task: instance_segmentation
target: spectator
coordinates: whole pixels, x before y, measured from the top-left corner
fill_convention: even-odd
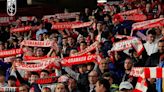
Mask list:
[[[71,69],[67,67],[65,67],[65,71],[72,77],[77,80],[78,87],[80,91],[84,91],[85,92],[87,89],[89,85],[88,79],[88,75],[87,68],[86,64],[83,64],[78,66],[79,73],[77,73]]]
[[[4,50],[4,46],[2,41],[0,41],[0,50]]]
[[[2,19],[8,20],[7,16],[2,18],[0,17],[0,91],[4,89],[5,91],[11,87],[18,88],[20,92],[119,92],[131,92],[136,85],[136,77],[130,73],[133,67],[150,67],[163,67],[164,45],[163,41],[164,29],[161,25],[163,24],[162,15],[163,17],[163,5],[155,0],[128,0],[124,0],[123,3],[111,2],[102,4],[102,6],[98,6],[94,9],[85,8],[84,12],[69,13],[67,9],[63,14],[56,14],[53,16],[44,16],[40,22],[40,18],[26,17],[24,18],[20,16],[16,21],[11,22],[6,26],[1,25],[4,21]],[[148,88],[147,92],[164,92],[163,85],[164,85],[163,78],[154,79],[149,77],[146,81]],[[162,21],[150,25],[146,23],[156,22],[155,21],[147,22],[137,25],[132,24],[138,22],[138,19],[141,19],[145,16],[141,17],[135,18],[136,15],[146,15],[147,20],[155,19]],[[36,46],[25,46],[20,43],[24,40],[36,40]],[[42,45],[39,41],[53,41],[53,46],[47,46],[47,44],[42,44],[45,46],[37,46]],[[141,28],[139,33],[137,28],[133,33],[133,36],[130,36],[131,29],[141,27],[139,26],[145,26]],[[140,37],[143,39],[137,39],[136,47],[131,43],[136,41],[132,39]],[[23,50],[20,55],[16,55],[18,51],[16,49]],[[37,61],[37,63],[30,63],[25,61]],[[13,28],[16,29],[17,32],[13,32]],[[145,32],[148,40],[145,40]],[[150,71],[150,75],[154,73],[154,71]],[[92,61],[88,60],[94,56]],[[69,16],[63,16],[64,13]],[[152,27],[149,29],[144,29],[148,27]],[[137,42],[141,42],[142,44],[137,44]],[[117,48],[116,42],[119,44]],[[142,49],[144,45],[145,50]],[[75,11],[73,9],[69,11]],[[132,37],[136,35],[138,37]],[[73,62],[75,62],[81,63],[79,64]],[[39,61],[43,63],[38,63]],[[92,24],[88,24],[92,22]],[[19,67],[17,63],[19,63]],[[68,18],[73,17],[75,18]],[[37,60],[30,60],[35,59]]]
[[[100,63],[97,67],[96,65],[94,69],[98,72],[98,76],[99,75],[105,74],[104,73],[109,71],[109,67],[108,66],[109,62],[105,59],[103,59],[105,58],[101,59]],[[99,77],[101,77],[100,75]]]
[[[40,78],[48,78],[49,76],[49,71],[45,70],[42,70],[40,74]]]
[[[95,89],[96,83],[98,80],[98,73],[97,72],[93,70],[94,71],[92,71],[88,74],[89,86],[89,91],[87,92],[95,92]]]
[[[44,32],[48,32],[46,28],[45,30],[43,23],[42,25],[41,23],[39,27],[41,28],[36,32],[36,40],[40,40],[41,41],[42,40],[42,36],[41,36]]]
[[[71,36],[66,39],[68,39],[68,43],[71,49],[72,48],[76,48],[75,41]]]
[[[5,75],[4,71],[0,70],[0,87],[6,87],[7,85],[7,83],[5,81]]]
[[[134,77],[130,75],[131,70],[133,66],[133,62],[131,58],[126,58],[124,62],[125,73],[124,74],[122,78],[122,82],[127,81],[131,83],[135,86],[135,85],[137,81],[138,80]]]
[[[55,88],[55,91],[53,92],[67,92],[66,86],[62,83],[58,83]]]
[[[158,42],[162,36],[162,30],[158,27],[154,28],[154,29],[156,33],[156,37],[155,41]]]
[[[77,82],[75,79],[71,78],[68,80],[68,86],[69,92],[82,92],[78,89]]]
[[[144,45],[146,51],[149,56],[152,54],[157,52],[158,50],[157,43],[155,42],[156,32],[154,30],[150,30],[149,32],[148,30],[147,37],[147,41]]]
[[[43,57],[44,55],[43,49],[41,48],[37,48],[36,51],[36,57]]]
[[[163,49],[164,45],[164,41],[162,38],[160,41],[159,39],[158,46],[158,52],[155,53],[150,56],[147,60],[145,66],[150,67],[154,67],[159,65],[159,60],[161,55],[162,56],[164,52],[164,47]]]
[[[96,92],[110,92],[109,88],[110,86],[109,82],[108,81],[108,80],[101,78],[97,81],[96,85],[96,89],[95,87]]]
[[[19,86],[19,92],[29,92],[30,88],[28,85],[24,84],[23,84]]]
[[[44,87],[41,92],[51,92],[51,89],[47,87]]]
[[[112,73],[108,72],[105,73],[101,76],[105,79],[108,80],[108,81],[110,85],[110,92],[117,92],[119,88],[119,87],[116,83],[115,85],[116,81],[115,79],[116,79],[114,75]]]
[[[15,76],[9,76],[8,79],[8,87],[16,87],[16,82],[17,80]]]

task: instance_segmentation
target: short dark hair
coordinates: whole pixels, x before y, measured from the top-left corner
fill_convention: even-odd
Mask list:
[[[51,73],[47,70],[43,70],[40,72],[44,72],[48,74],[49,74]]]
[[[35,75],[39,76],[40,75],[36,72],[31,72],[31,75]]]
[[[16,77],[12,75],[8,77],[8,81],[9,80],[17,81]]]
[[[110,85],[108,81],[109,80],[107,80],[103,78],[99,78],[98,80],[99,84],[103,85],[106,90],[106,92],[110,92],[109,87],[110,89]]]
[[[152,35],[156,35],[156,34],[155,30],[149,30],[147,34],[147,35],[151,34]]]
[[[86,45],[88,44],[84,41],[83,40],[80,44],[82,43]]]

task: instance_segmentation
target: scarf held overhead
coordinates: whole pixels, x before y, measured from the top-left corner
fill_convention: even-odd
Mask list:
[[[52,46],[54,42],[52,41],[43,41],[29,40],[23,40],[21,43],[21,45],[27,46],[40,47],[51,47]]]
[[[21,49],[13,49],[9,50],[4,50],[0,51],[0,58],[9,57],[10,56],[14,56],[18,54],[22,54],[23,52],[23,50]]]
[[[136,38],[129,38],[128,40],[124,40],[114,43],[113,47],[112,47],[111,51],[120,51],[125,50],[130,48],[134,48],[136,51],[138,55],[140,55],[144,49],[142,42]]]
[[[95,61],[98,55],[94,54],[90,54],[92,55],[84,55],[80,56],[68,57],[64,58],[61,63],[63,67],[64,66],[70,66],[78,64],[82,64]]]
[[[48,66],[52,66],[58,69],[60,69],[60,64],[56,61],[54,60],[56,59],[48,59],[50,60],[46,59],[48,60],[43,61],[45,60],[38,60],[39,63],[35,64],[31,64],[19,63],[18,62],[15,64],[17,69],[20,69],[28,71],[36,71],[44,69],[48,67]]]
[[[149,20],[141,22],[134,23],[132,26],[132,30],[142,30],[146,29],[160,26],[164,26],[164,18],[159,18],[157,19]]]
[[[92,22],[58,22],[60,23],[56,23],[52,25],[52,29],[69,29],[78,28],[91,26]]]
[[[81,51],[74,54],[74,56],[78,56],[83,55],[91,51],[95,50],[99,43],[100,42],[96,41],[95,42],[85,49]]]

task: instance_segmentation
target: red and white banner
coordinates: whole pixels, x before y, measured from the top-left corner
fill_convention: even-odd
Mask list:
[[[59,13],[54,15],[59,19],[63,19],[76,18],[76,15],[81,13],[79,12],[74,12],[70,13]]]
[[[159,18],[157,19],[149,20],[141,22],[134,23],[132,26],[132,30],[142,30],[146,29],[160,26],[164,26],[164,18]]]
[[[131,38],[127,40],[124,40],[114,43],[114,45],[111,50],[112,51],[120,51],[132,48],[133,47],[136,51],[138,55],[140,55],[144,49],[142,42],[140,41],[136,38]]]
[[[134,40],[132,44],[132,46],[136,51],[138,55],[141,55],[143,50],[144,50],[144,47],[142,43],[139,39],[135,40]]]
[[[6,14],[0,14],[0,26],[5,26],[14,21],[15,21],[15,17],[11,17]]]
[[[33,60],[27,60],[22,62],[30,63],[34,63],[47,62],[55,62],[53,61],[60,59],[56,57],[43,57]]]
[[[40,62],[42,63],[34,64],[29,64],[21,63],[17,63],[15,64],[17,69],[28,71],[38,71],[46,68],[53,62]]]
[[[96,54],[92,54],[90,55],[84,55],[80,56],[68,57],[64,58],[61,63],[63,67],[64,66],[69,66],[73,65],[86,63],[90,62],[94,62],[92,61],[96,60],[97,55]]]
[[[47,58],[47,56],[41,57],[28,56],[24,56],[24,58],[23,56],[24,60],[34,60]]]
[[[133,39],[129,39],[131,40],[124,40],[114,43],[114,45],[112,49],[110,50],[113,51],[120,51],[128,49],[132,47],[131,43],[133,42]]]
[[[10,32],[24,32],[28,31],[33,27],[29,26],[25,26],[23,27],[16,28],[12,28],[11,27]]]
[[[95,50],[99,43],[100,42],[96,41],[95,42],[85,49],[81,51],[74,54],[74,56],[78,56],[83,55],[91,51]]]
[[[52,25],[52,29],[71,29],[73,25],[78,25],[82,22],[58,22],[60,23],[56,23]]]
[[[135,88],[133,92],[147,92],[148,87],[146,82],[146,78],[164,78],[164,73],[163,75],[164,69],[164,68],[158,67],[133,67],[130,73],[130,75],[137,77],[139,77]]]
[[[131,71],[130,75],[137,77],[139,77],[139,76],[143,78],[164,78],[164,75],[163,71],[164,73],[164,68],[158,67],[133,67]]]
[[[145,79],[148,78],[164,78],[164,74],[163,71],[164,73],[164,68],[160,67],[133,67],[131,71],[130,75],[137,77],[139,77],[138,80],[137,84],[136,85],[135,90],[132,92],[146,92],[147,90],[147,84]]]
[[[27,46],[40,47],[49,47],[53,46],[53,43],[55,42],[51,41],[43,41],[29,40],[23,40],[21,43],[21,45]]]
[[[147,16],[143,14],[139,14],[127,15],[122,15],[116,14],[115,16],[114,14],[113,20],[116,21],[120,21],[121,22],[125,20],[130,20],[138,22],[143,21],[147,19]]]
[[[87,27],[92,25],[92,22],[82,22],[82,23],[74,25],[72,25],[72,28],[78,28]]]
[[[58,77],[54,77],[50,78],[41,78],[37,80],[36,81],[37,84],[50,84],[58,82]]]
[[[71,13],[60,13],[53,15],[47,15],[43,16],[42,20],[43,19],[44,20],[48,19],[52,17],[54,18],[63,19],[76,18],[76,15],[81,13],[79,12],[73,12]]]
[[[126,12],[117,13],[120,15],[126,15],[139,14],[141,12],[140,9],[133,9],[135,10],[124,11]]]
[[[9,57],[10,56],[14,56],[18,54],[22,54],[23,52],[23,50],[21,49],[13,49],[9,50],[6,50],[0,51],[0,58]]]
[[[20,17],[18,18],[22,21],[33,21],[35,18],[35,16],[22,16],[24,17]]]
[[[132,20],[137,22],[146,20],[147,18],[147,16],[143,14],[133,14],[135,15],[123,16],[124,20]]]
[[[53,24],[52,29],[69,29],[78,28],[91,26],[92,22],[62,22],[60,23],[61,22]]]
[[[139,77],[137,81],[137,83],[135,89],[134,88],[133,92],[147,92],[148,86],[145,79],[144,79],[140,77]]]
[[[133,67],[131,70],[130,75],[135,77],[139,77],[142,76],[142,75],[144,71],[144,67]]]
[[[131,10],[119,13],[114,15],[113,17],[113,21],[120,21],[121,22],[125,20],[129,20],[136,21],[136,22],[143,21],[147,19],[147,16],[143,14],[141,14],[141,10],[139,9],[133,9],[135,10]]]
[[[19,92],[19,91],[18,87],[0,87],[0,92]]]

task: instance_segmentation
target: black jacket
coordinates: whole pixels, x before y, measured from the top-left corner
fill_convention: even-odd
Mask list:
[[[162,54],[158,52],[153,54],[147,59],[147,60],[145,64],[146,67],[155,67],[159,65],[159,61],[160,57]]]

